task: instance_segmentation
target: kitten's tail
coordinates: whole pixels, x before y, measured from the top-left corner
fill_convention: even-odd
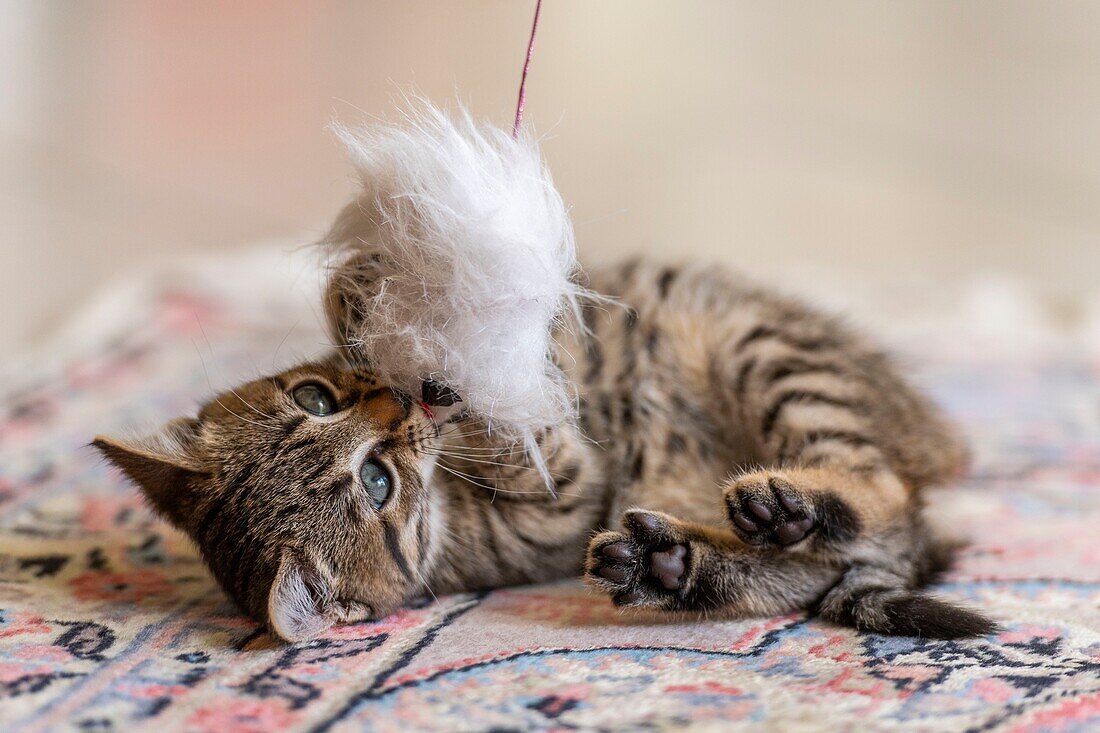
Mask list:
[[[941,639],[956,639],[988,635],[997,630],[997,624],[978,612],[941,600],[923,592],[900,588],[887,588],[880,586],[846,587],[843,580],[826,598],[819,609],[823,618],[864,631],[888,635],[911,636]]]

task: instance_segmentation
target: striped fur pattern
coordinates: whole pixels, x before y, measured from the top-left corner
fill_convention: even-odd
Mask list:
[[[194,418],[174,421],[159,435],[140,441],[96,440],[100,449],[142,487],[155,509],[194,539],[219,582],[240,605],[288,641],[309,638],[335,622],[378,617],[424,596],[554,579],[581,573],[592,587],[623,608],[763,615],[810,608],[828,620],[873,632],[950,638],[986,634],[995,627],[987,618],[920,590],[950,562],[952,546],[932,533],[921,514],[921,490],[964,471],[967,452],[935,407],[903,381],[884,354],[836,320],[711,268],[675,267],[635,261],[590,272],[590,285],[619,304],[592,304],[584,311],[587,334],[560,333],[556,357],[580,401],[579,421],[553,427],[537,436],[557,489],[551,496],[525,453],[459,413],[446,420],[341,355],[241,386],[217,397]],[[305,381],[326,384],[338,408],[325,418],[303,413],[288,395]],[[393,476],[393,489],[383,505],[374,507],[357,476],[366,458],[382,461]]]

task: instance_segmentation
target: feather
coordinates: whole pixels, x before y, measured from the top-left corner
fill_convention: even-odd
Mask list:
[[[337,125],[336,132],[348,149],[362,188],[340,215],[323,241],[335,258],[331,277],[329,313],[329,326],[335,337],[359,352],[373,370],[399,389],[419,396],[423,380],[439,381],[457,392],[465,408],[487,420],[490,429],[531,447],[537,431],[574,418],[575,406],[563,375],[552,359],[552,330],[566,323],[577,325],[578,301],[588,292],[576,282],[578,271],[571,221],[533,137],[525,132],[515,139],[499,128],[476,124],[463,108],[450,115],[424,102],[414,104],[403,125],[382,125],[355,130]]]

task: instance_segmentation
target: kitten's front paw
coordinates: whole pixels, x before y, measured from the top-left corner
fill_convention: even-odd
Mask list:
[[[640,510],[630,510],[624,514],[623,522],[627,532],[602,532],[590,542],[586,562],[586,577],[591,584],[610,595],[616,605],[637,607],[676,608],[681,604],[690,584],[691,546],[678,530],[673,519],[660,513]]]
[[[756,546],[773,546],[786,547],[801,542],[817,529],[812,503],[788,481],[776,475],[764,472],[740,477],[727,486],[725,493],[729,517],[735,532],[745,543]]]

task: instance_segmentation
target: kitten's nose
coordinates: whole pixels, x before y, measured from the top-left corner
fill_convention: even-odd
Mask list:
[[[450,407],[462,401],[460,396],[453,390],[440,382],[429,379],[422,382],[422,401],[431,407]]]

